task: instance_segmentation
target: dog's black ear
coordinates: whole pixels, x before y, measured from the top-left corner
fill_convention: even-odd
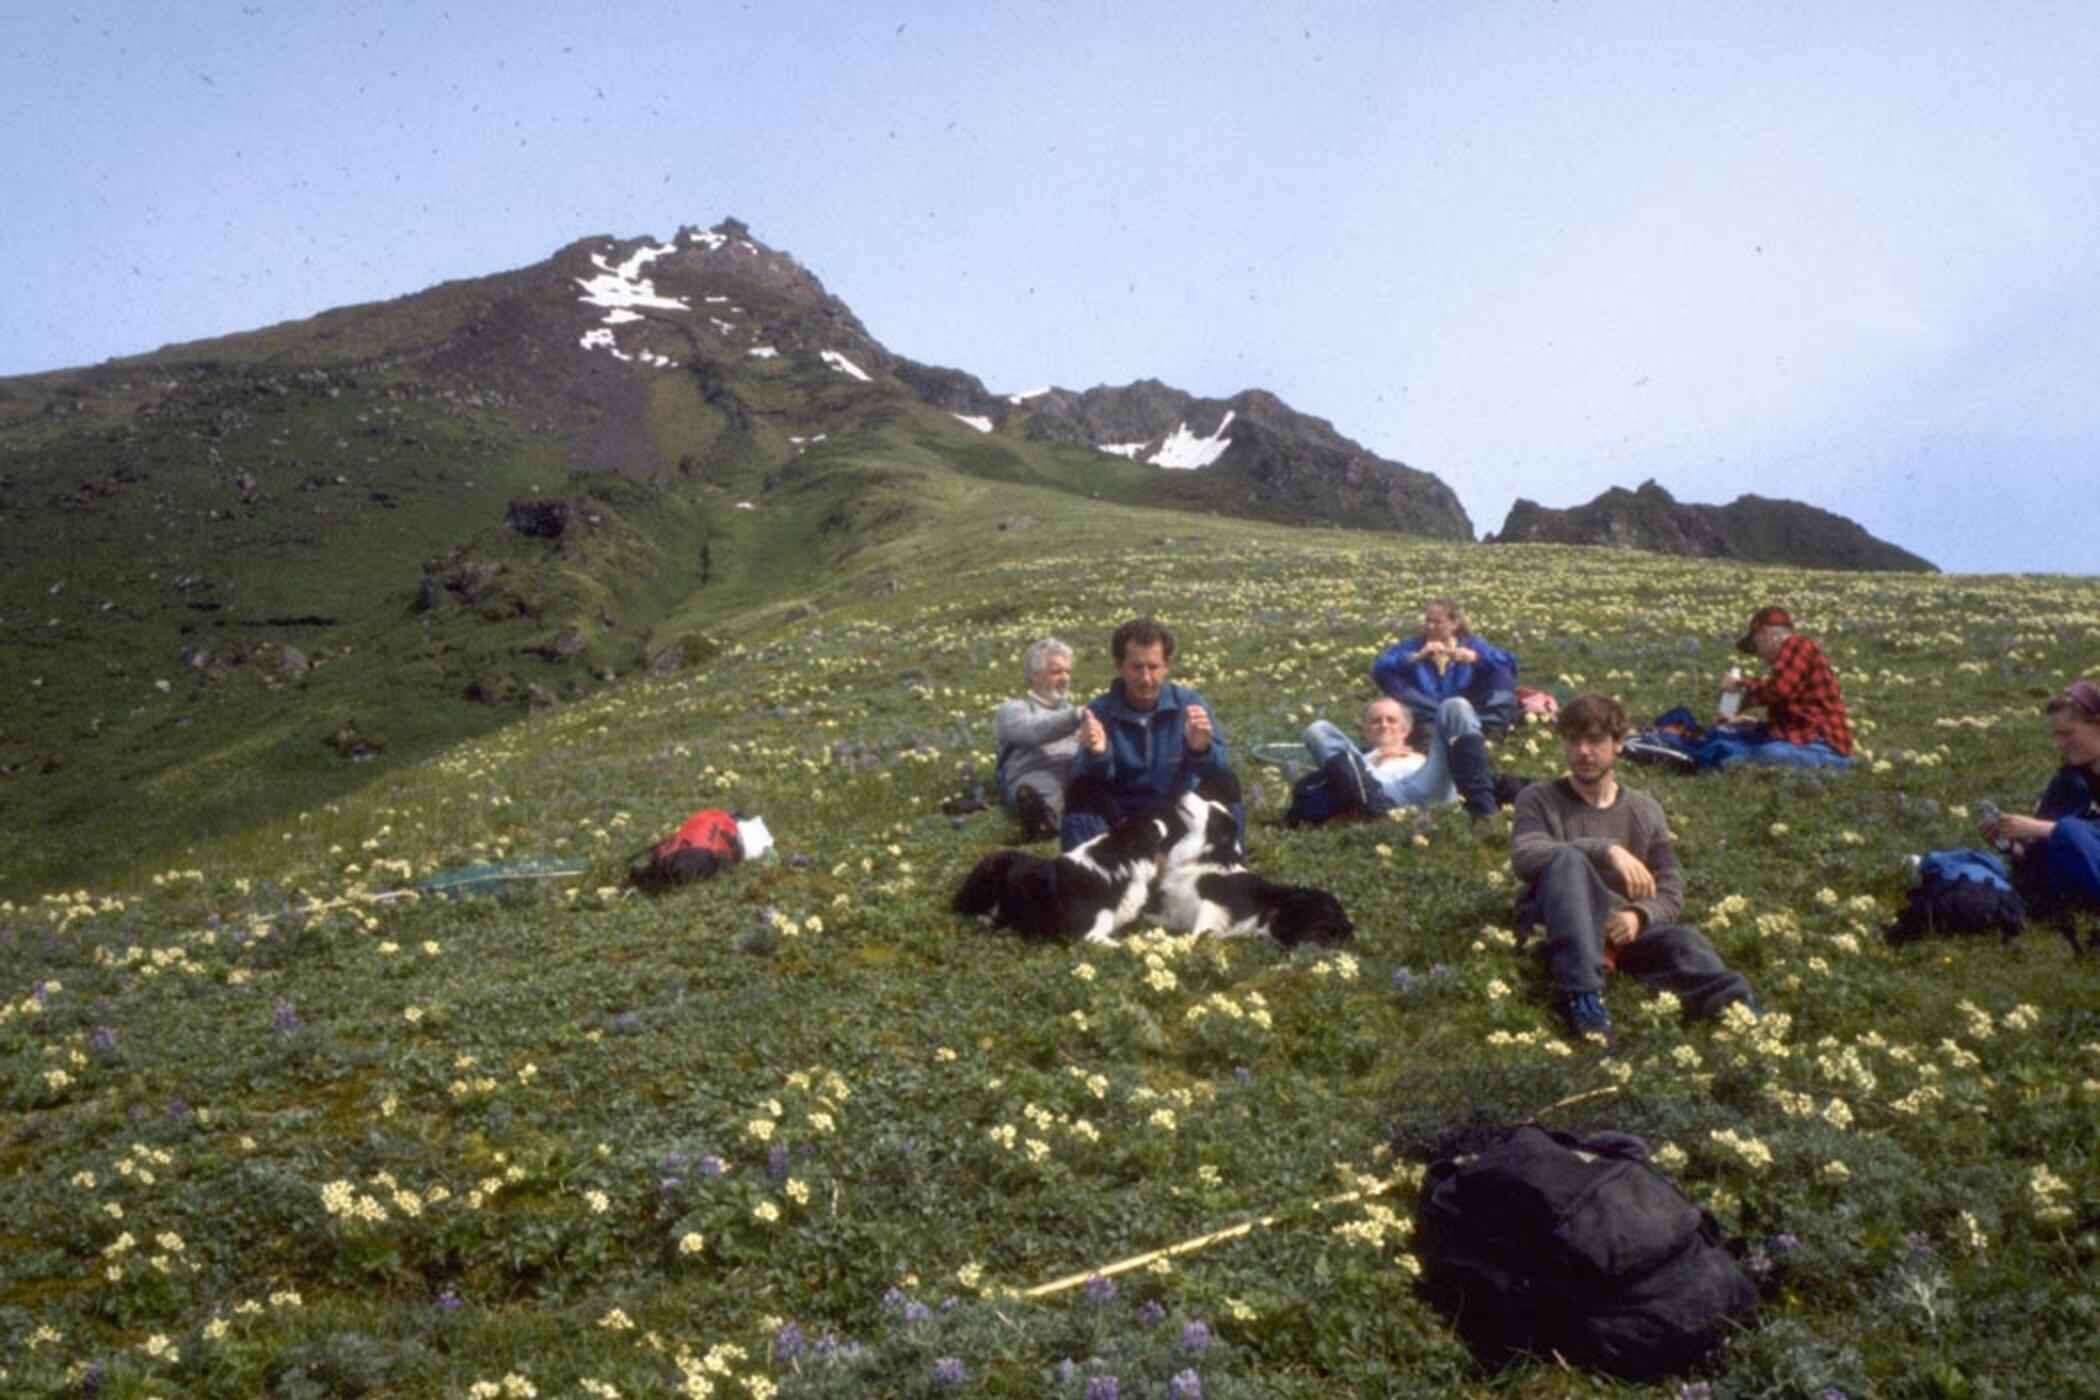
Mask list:
[[[1063,906],[1060,901],[1058,872],[1054,861],[1035,860],[1013,872],[1008,881],[1005,913],[1007,922],[1025,936],[1035,938],[1062,936]]]
[[[1001,850],[987,854],[978,861],[955,895],[953,910],[959,914],[976,916],[993,912],[997,908],[1016,857],[1027,859],[1026,853],[1010,850]]]

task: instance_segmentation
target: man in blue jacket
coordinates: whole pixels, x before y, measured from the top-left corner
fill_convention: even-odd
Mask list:
[[[1370,677],[1381,690],[1408,708],[1416,732],[1448,731],[1451,775],[1471,815],[1484,818],[1499,810],[1484,740],[1506,733],[1516,721],[1516,657],[1473,633],[1455,601],[1440,597],[1424,605],[1423,633],[1390,646],[1374,661]]]
[[[1236,779],[1229,767],[1225,740],[1200,693],[1167,679],[1176,646],[1171,633],[1155,619],[1143,616],[1118,626],[1110,643],[1118,674],[1109,691],[1088,703],[1077,733],[1079,748],[1060,832],[1060,849],[1068,851],[1123,820],[1170,805],[1200,784],[1229,803],[1244,833],[1244,817]]]

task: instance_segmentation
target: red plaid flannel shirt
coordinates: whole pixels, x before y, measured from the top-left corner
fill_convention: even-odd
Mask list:
[[[1815,641],[1796,633],[1783,641],[1766,676],[1749,684],[1745,694],[1745,704],[1766,707],[1771,737],[1797,745],[1821,739],[1840,755],[1851,756],[1854,747],[1851,732],[1835,674]]]

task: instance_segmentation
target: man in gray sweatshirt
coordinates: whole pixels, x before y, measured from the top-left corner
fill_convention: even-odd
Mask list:
[[[1665,816],[1652,795],[1619,785],[1614,768],[1629,728],[1623,708],[1607,695],[1584,695],[1562,709],[1556,722],[1570,771],[1557,781],[1531,784],[1518,798],[1513,819],[1511,865],[1524,889],[1517,906],[1517,927],[1545,926],[1543,954],[1558,1009],[1572,1035],[1611,1038],[1611,1021],[1602,1001],[1603,977],[1610,969],[1625,973],[1646,985],[1676,994],[1691,1017],[1715,1015],[1732,1000],[1759,1010],[1753,990],[1741,974],[1730,970],[1699,931],[1675,922],[1683,906],[1683,882]]]
[[[995,734],[998,751],[996,777],[1002,802],[1019,817],[1028,839],[1055,834],[1062,819],[1064,796],[1078,748],[1077,732],[1084,712],[1070,701],[1068,694],[1073,652],[1064,642],[1050,636],[1032,644],[1023,655],[1026,694],[1003,702],[996,711]]]

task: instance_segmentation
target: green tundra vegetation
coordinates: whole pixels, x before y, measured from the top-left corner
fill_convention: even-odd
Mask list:
[[[186,606],[125,622],[151,644],[42,651],[57,772],[12,776],[0,953],[0,1391],[111,1396],[1577,1395],[1616,1388],[1545,1359],[1489,1376],[1415,1293],[1410,1216],[1427,1146],[1452,1124],[1523,1119],[1638,1133],[1741,1246],[1765,1303],[1697,1381],[1713,1395],[2064,1395],[2100,1391],[2093,1271],[2100,1252],[2100,971],[2049,926],[2017,939],[1884,944],[1916,851],[1973,844],[1968,803],[2024,808],[2055,766],[2039,707],[2071,675],[2100,672],[2100,591],[2087,579],[1813,573],[1554,546],[1482,547],[1143,508],[1140,469],[1069,449],[1009,449],[904,417],[807,452],[741,512],[747,481],[568,482],[535,442],[464,413],[393,423],[403,505],[373,523],[357,574],[296,572],[303,496],[172,529],[247,531],[282,544],[276,567],[227,548],[232,615],[332,614],[309,670],[262,685],[223,656],[176,671]],[[1782,601],[1839,667],[1863,748],[1852,773],[1633,774],[1669,811],[1688,873],[1688,915],[1757,985],[1771,1014],[1755,1024],[1689,1025],[1633,985],[1611,987],[1615,1053],[1567,1042],[1512,926],[1506,815],[1475,830],[1460,813],[1286,832],[1281,774],[1249,758],[1321,716],[1352,724],[1373,655],[1451,593],[1541,688],[1616,693],[1636,716],[1710,702],[1749,612]],[[1333,889],[1360,935],[1340,950],[1137,934],[1116,948],[1023,945],[948,912],[962,873],[1017,832],[996,810],[951,819],[940,804],[990,777],[992,706],[1017,691],[1023,646],[1052,633],[1076,647],[1076,694],[1106,685],[1108,631],[1141,612],[1176,629],[1176,676],[1206,691],[1251,790],[1251,863],[1272,878]],[[778,850],[655,901],[621,890],[628,856],[704,805],[763,815]],[[612,615],[549,708],[459,699],[484,674],[532,682],[535,646],[600,611]],[[442,870],[534,856],[587,869],[472,899],[395,897]],[[559,549],[493,523],[535,485],[603,516]],[[423,560],[508,565],[501,588],[411,611]],[[1530,777],[1557,771],[1557,744],[1534,728],[1499,745],[1498,762]],[[60,596],[8,600],[9,627],[88,632]],[[1033,1290],[1249,1221],[1256,1229],[1078,1286]],[[74,578],[138,537],[112,524]]]

